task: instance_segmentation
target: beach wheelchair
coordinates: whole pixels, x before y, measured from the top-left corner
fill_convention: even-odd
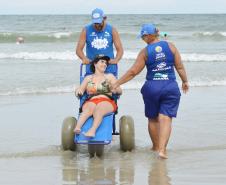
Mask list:
[[[75,134],[73,131],[77,123],[77,119],[74,117],[68,117],[64,119],[62,127],[61,138],[62,149],[67,150],[76,151],[78,144],[84,144],[88,145],[88,151],[91,157],[95,155],[100,156],[104,153],[104,145],[110,144],[112,140],[112,135],[120,135],[120,149],[123,151],[130,151],[135,148],[134,129],[134,122],[132,117],[128,115],[123,115],[119,120],[119,133],[116,129],[116,122],[115,117],[118,112],[113,112],[104,116],[104,117],[98,129],[97,129],[95,137],[87,137],[82,134]],[[93,121],[93,116],[87,119],[81,129],[81,133],[87,132],[92,125]],[[81,64],[80,69],[80,83],[82,82],[85,76],[84,64]],[[87,97],[87,94],[83,93],[85,94],[80,98],[80,111],[81,113],[81,108]],[[113,93],[113,99],[117,102],[119,96]],[[118,70],[115,71],[117,72],[112,74],[118,77]],[[80,112],[78,116],[79,118]]]

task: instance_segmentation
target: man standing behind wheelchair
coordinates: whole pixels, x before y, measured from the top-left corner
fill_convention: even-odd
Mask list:
[[[88,118],[91,116],[94,118],[92,127],[84,134],[87,137],[94,137],[97,129],[101,123],[104,116],[109,113],[117,111],[117,105],[112,97],[112,93],[114,93],[119,94],[123,93],[120,87],[117,88],[112,92],[111,88],[111,84],[114,84],[116,81],[116,77],[110,73],[105,75],[105,71],[108,65],[108,61],[111,59],[107,56],[102,55],[98,55],[92,62],[90,66],[92,74],[91,75],[87,75],[81,84],[75,92],[76,96],[81,96],[85,93],[87,93],[88,97],[82,106],[82,112],[79,117],[77,124],[74,130],[75,134],[80,134],[81,128]]]
[[[106,70],[106,73],[112,73],[116,75],[117,73],[117,64],[122,57],[123,53],[123,49],[119,35],[116,29],[106,22],[107,17],[105,15],[102,9],[97,8],[92,11],[91,17],[92,15],[92,23],[84,27],[80,35],[76,49],[76,53],[79,58],[81,59],[83,64],[86,64],[86,75],[91,74],[90,67],[90,63],[98,54],[102,54],[110,57],[109,65]],[[114,58],[114,49],[113,45],[115,46],[116,51],[116,55]],[[86,54],[84,54],[83,50],[85,46],[86,44]]]

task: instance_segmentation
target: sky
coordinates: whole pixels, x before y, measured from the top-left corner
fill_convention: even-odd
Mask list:
[[[199,14],[208,13],[226,13],[226,0],[157,0],[96,0],[0,0],[0,14],[89,14],[95,7],[102,8],[106,14],[164,14],[195,13]]]

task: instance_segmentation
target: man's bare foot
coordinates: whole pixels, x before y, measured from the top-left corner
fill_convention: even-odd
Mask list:
[[[80,128],[75,128],[74,131],[75,134],[80,134],[81,130]]]
[[[94,131],[90,129],[91,130],[89,130],[85,133],[83,134],[87,137],[95,137],[95,131]]]
[[[158,154],[159,158],[164,159],[168,159],[168,157],[165,152],[159,152]]]

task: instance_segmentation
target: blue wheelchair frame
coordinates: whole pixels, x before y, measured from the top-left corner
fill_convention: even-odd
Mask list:
[[[116,131],[115,116],[117,112],[113,112],[104,116],[104,117],[101,123],[96,132],[96,133],[95,137],[86,137],[83,133],[88,131],[91,127],[93,123],[93,117],[88,118],[84,124],[81,129],[81,133],[80,134],[76,134],[74,138],[74,142],[77,144],[110,144],[112,139],[112,135],[118,135],[120,134]],[[83,66],[85,65],[81,64],[80,69],[80,85],[84,79],[86,75],[83,70]],[[84,94],[81,98],[80,96],[80,111],[81,109],[83,104],[86,100],[88,96],[85,92]],[[117,103],[117,99],[120,97],[118,95],[114,94],[113,93],[113,98]],[[115,74],[114,72],[113,74],[117,79],[118,75],[118,67]],[[109,124],[110,121],[113,124]],[[80,114],[81,113],[79,113],[78,118]]]

